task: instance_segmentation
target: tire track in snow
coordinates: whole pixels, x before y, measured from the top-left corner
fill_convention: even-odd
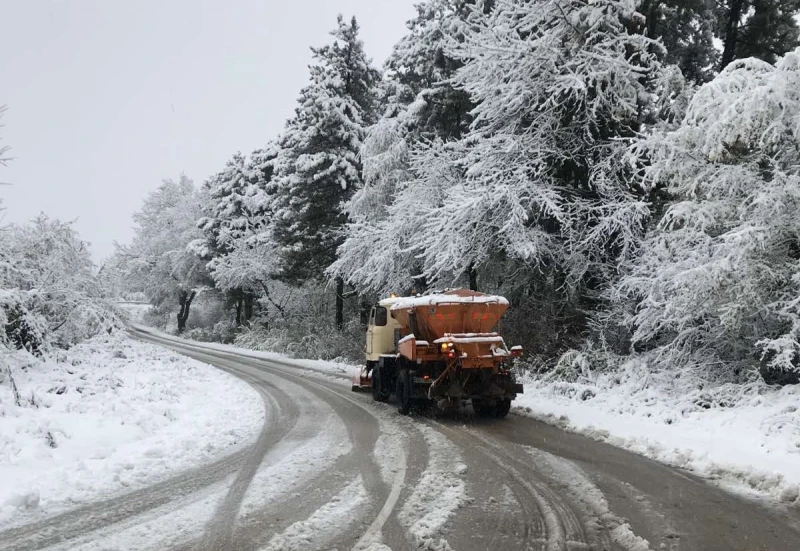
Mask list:
[[[362,479],[359,475],[355,480],[351,482],[338,494],[332,499],[320,507],[306,520],[298,521],[289,526],[284,532],[274,535],[266,546],[260,551],[303,551],[311,549],[336,548],[331,542],[338,536],[345,532],[356,519],[358,510],[369,502],[369,497],[363,483]]]
[[[526,465],[520,463],[503,448],[493,443],[482,435],[459,426],[450,426],[440,422],[433,422],[434,426],[463,448],[481,453],[499,468],[506,472],[518,488],[522,489],[535,504],[543,520],[545,529],[545,550],[550,551],[564,551],[590,548],[582,523],[566,501],[544,483],[536,473],[525,473],[529,476],[523,475],[519,469],[514,466],[515,463],[526,471]],[[530,544],[541,543],[539,536],[534,533],[525,535]]]
[[[0,551],[31,551],[44,548],[119,523],[157,508],[164,506],[177,499],[187,496],[224,479],[237,471],[246,460],[248,449],[244,449],[206,466],[189,470],[177,476],[152,486],[131,492],[118,497],[86,505],[41,521],[0,532]]]
[[[223,551],[230,548],[228,543],[232,538],[234,528],[245,493],[268,451],[288,433],[298,421],[298,406],[291,400],[276,401],[272,395],[289,396],[274,385],[262,379],[258,379],[247,374],[228,362],[218,362],[225,368],[250,384],[259,392],[266,403],[273,402],[276,413],[274,427],[269,427],[261,433],[257,441],[251,448],[245,460],[227,494],[206,530],[204,536],[204,548],[210,551]],[[269,417],[265,423],[269,425]]]
[[[374,448],[380,433],[379,425],[380,419],[377,413],[369,406],[346,395],[342,389],[335,389],[311,380],[305,376],[290,373],[278,362],[270,360],[261,360],[229,353],[212,351],[197,352],[192,348],[164,339],[160,339],[170,347],[178,349],[193,357],[202,356],[201,360],[215,365],[228,360],[236,361],[236,370],[241,371],[243,367],[262,373],[268,373],[290,381],[295,381],[334,407],[339,415],[349,415],[345,422],[350,439],[360,451],[356,454],[354,449],[354,463],[358,463],[358,468],[369,495],[386,495],[387,497],[368,531],[371,539],[380,538],[380,532],[389,520],[397,501],[397,496],[404,483],[406,473],[404,465],[396,471],[391,488],[387,488],[382,478],[380,468],[375,461]],[[357,407],[359,414],[355,415],[352,407],[348,413],[342,407],[342,401]],[[233,540],[239,540],[239,534],[234,533]],[[364,466],[363,457],[371,458]],[[372,419],[365,427],[365,419]]]
[[[351,441],[361,450],[357,457],[370,457],[365,469],[362,463],[360,470],[367,491],[370,496],[388,494],[381,508],[367,530],[356,543],[356,547],[362,547],[380,541],[383,528],[389,519],[396,505],[406,477],[406,456],[402,453],[400,461],[396,468],[390,488],[386,492],[386,485],[383,480],[381,468],[376,462],[375,449],[378,439],[382,420],[377,411],[357,400],[345,395],[343,390],[334,389],[304,377],[288,373],[278,368],[276,374],[301,381],[311,389],[317,389],[318,396],[332,405],[341,400],[353,405],[362,412],[366,412],[374,422],[369,433],[365,433],[358,429],[356,423],[346,422]],[[277,362],[264,361],[267,364]],[[366,445],[357,443],[366,441]],[[337,398],[332,402],[331,397]]]
[[[534,448],[528,448],[524,450],[532,459],[537,471],[549,476],[559,483],[563,484],[563,490],[578,503],[588,515],[586,522],[588,530],[592,532],[595,540],[600,540],[607,547],[611,547],[611,541],[627,551],[650,551],[649,542],[635,535],[627,521],[612,513],[605,497],[600,489],[590,480],[585,472],[573,462]]]
[[[160,551],[177,547],[197,540],[214,514],[233,480],[233,474],[230,478],[181,499],[119,523],[71,540],[67,543],[46,548],[49,551]]]
[[[407,497],[398,515],[399,522],[406,529],[413,539],[413,544],[416,549],[432,549],[445,551],[452,549],[442,533],[445,524],[467,501],[465,476],[466,468],[456,446],[451,444],[448,439],[439,432],[424,424],[420,424],[416,427],[422,435],[429,449],[428,464],[417,482],[411,495]]]

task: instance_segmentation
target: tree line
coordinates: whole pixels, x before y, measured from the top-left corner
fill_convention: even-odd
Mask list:
[[[196,186],[185,177],[164,182],[137,212],[134,242],[120,247],[112,263],[129,290],[140,290],[156,306],[177,316],[177,331],[185,330],[196,300],[216,303],[220,316],[203,322],[226,326],[230,335],[254,334],[265,341],[281,330],[303,340],[314,332],[357,335],[367,304],[390,292],[405,293],[460,286],[508,296],[513,308],[503,330],[545,363],[590,341],[618,354],[649,352],[666,365],[699,365],[734,376],[757,364],[775,382],[797,372],[800,235],[796,220],[798,127],[798,0],[427,0],[421,4],[380,71],[368,59],[356,19],[339,18],[328,44],[314,49],[309,79],[283,132],[249,155],[235,153],[221,170]]]

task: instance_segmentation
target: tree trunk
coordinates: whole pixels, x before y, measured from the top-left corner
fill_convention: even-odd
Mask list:
[[[336,289],[336,304],[335,321],[337,329],[341,330],[343,327],[343,304],[344,282],[342,277],[337,277],[335,281]]]
[[[478,290],[477,272],[472,264],[470,264],[468,269],[469,285],[469,290],[477,292]]]
[[[236,311],[235,318],[236,328],[240,327],[242,323],[242,317],[243,301],[241,296],[236,297],[235,311]]]
[[[179,334],[184,332],[186,328],[186,321],[188,320],[191,304],[196,295],[196,291],[191,291],[191,293],[185,290],[179,290],[179,311],[177,315],[178,331]]]
[[[736,55],[736,49],[738,38],[739,26],[744,6],[746,0],[727,0],[727,10],[725,24],[724,46],[721,60],[720,69],[721,70],[734,60]]]
[[[244,295],[244,324],[249,325],[253,315],[254,295],[247,291]]]

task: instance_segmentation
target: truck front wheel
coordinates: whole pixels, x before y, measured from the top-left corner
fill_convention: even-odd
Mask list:
[[[386,402],[389,398],[389,390],[385,388],[387,385],[383,380],[381,367],[378,365],[372,370],[372,391],[373,399],[378,402]]]
[[[407,371],[403,370],[397,377],[396,394],[398,406],[398,412],[403,415],[408,415],[411,408],[411,393],[410,378]]]

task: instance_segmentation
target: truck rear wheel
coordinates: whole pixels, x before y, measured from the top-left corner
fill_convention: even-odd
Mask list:
[[[381,370],[380,366],[376,366],[372,372],[372,391],[373,399],[378,402],[384,402],[388,401],[390,392],[384,388],[386,386],[381,375]]]
[[[397,379],[396,392],[398,407],[398,412],[403,415],[408,415],[411,408],[411,393],[410,378],[407,371],[403,370],[399,374]]]
[[[473,409],[476,415],[480,417],[493,417],[495,413],[495,406],[489,405],[486,401],[479,399],[473,399],[472,402]]]
[[[495,416],[498,418],[505,418],[508,414],[510,410],[511,404],[511,400],[507,398],[498,400],[497,404],[495,408]]]

